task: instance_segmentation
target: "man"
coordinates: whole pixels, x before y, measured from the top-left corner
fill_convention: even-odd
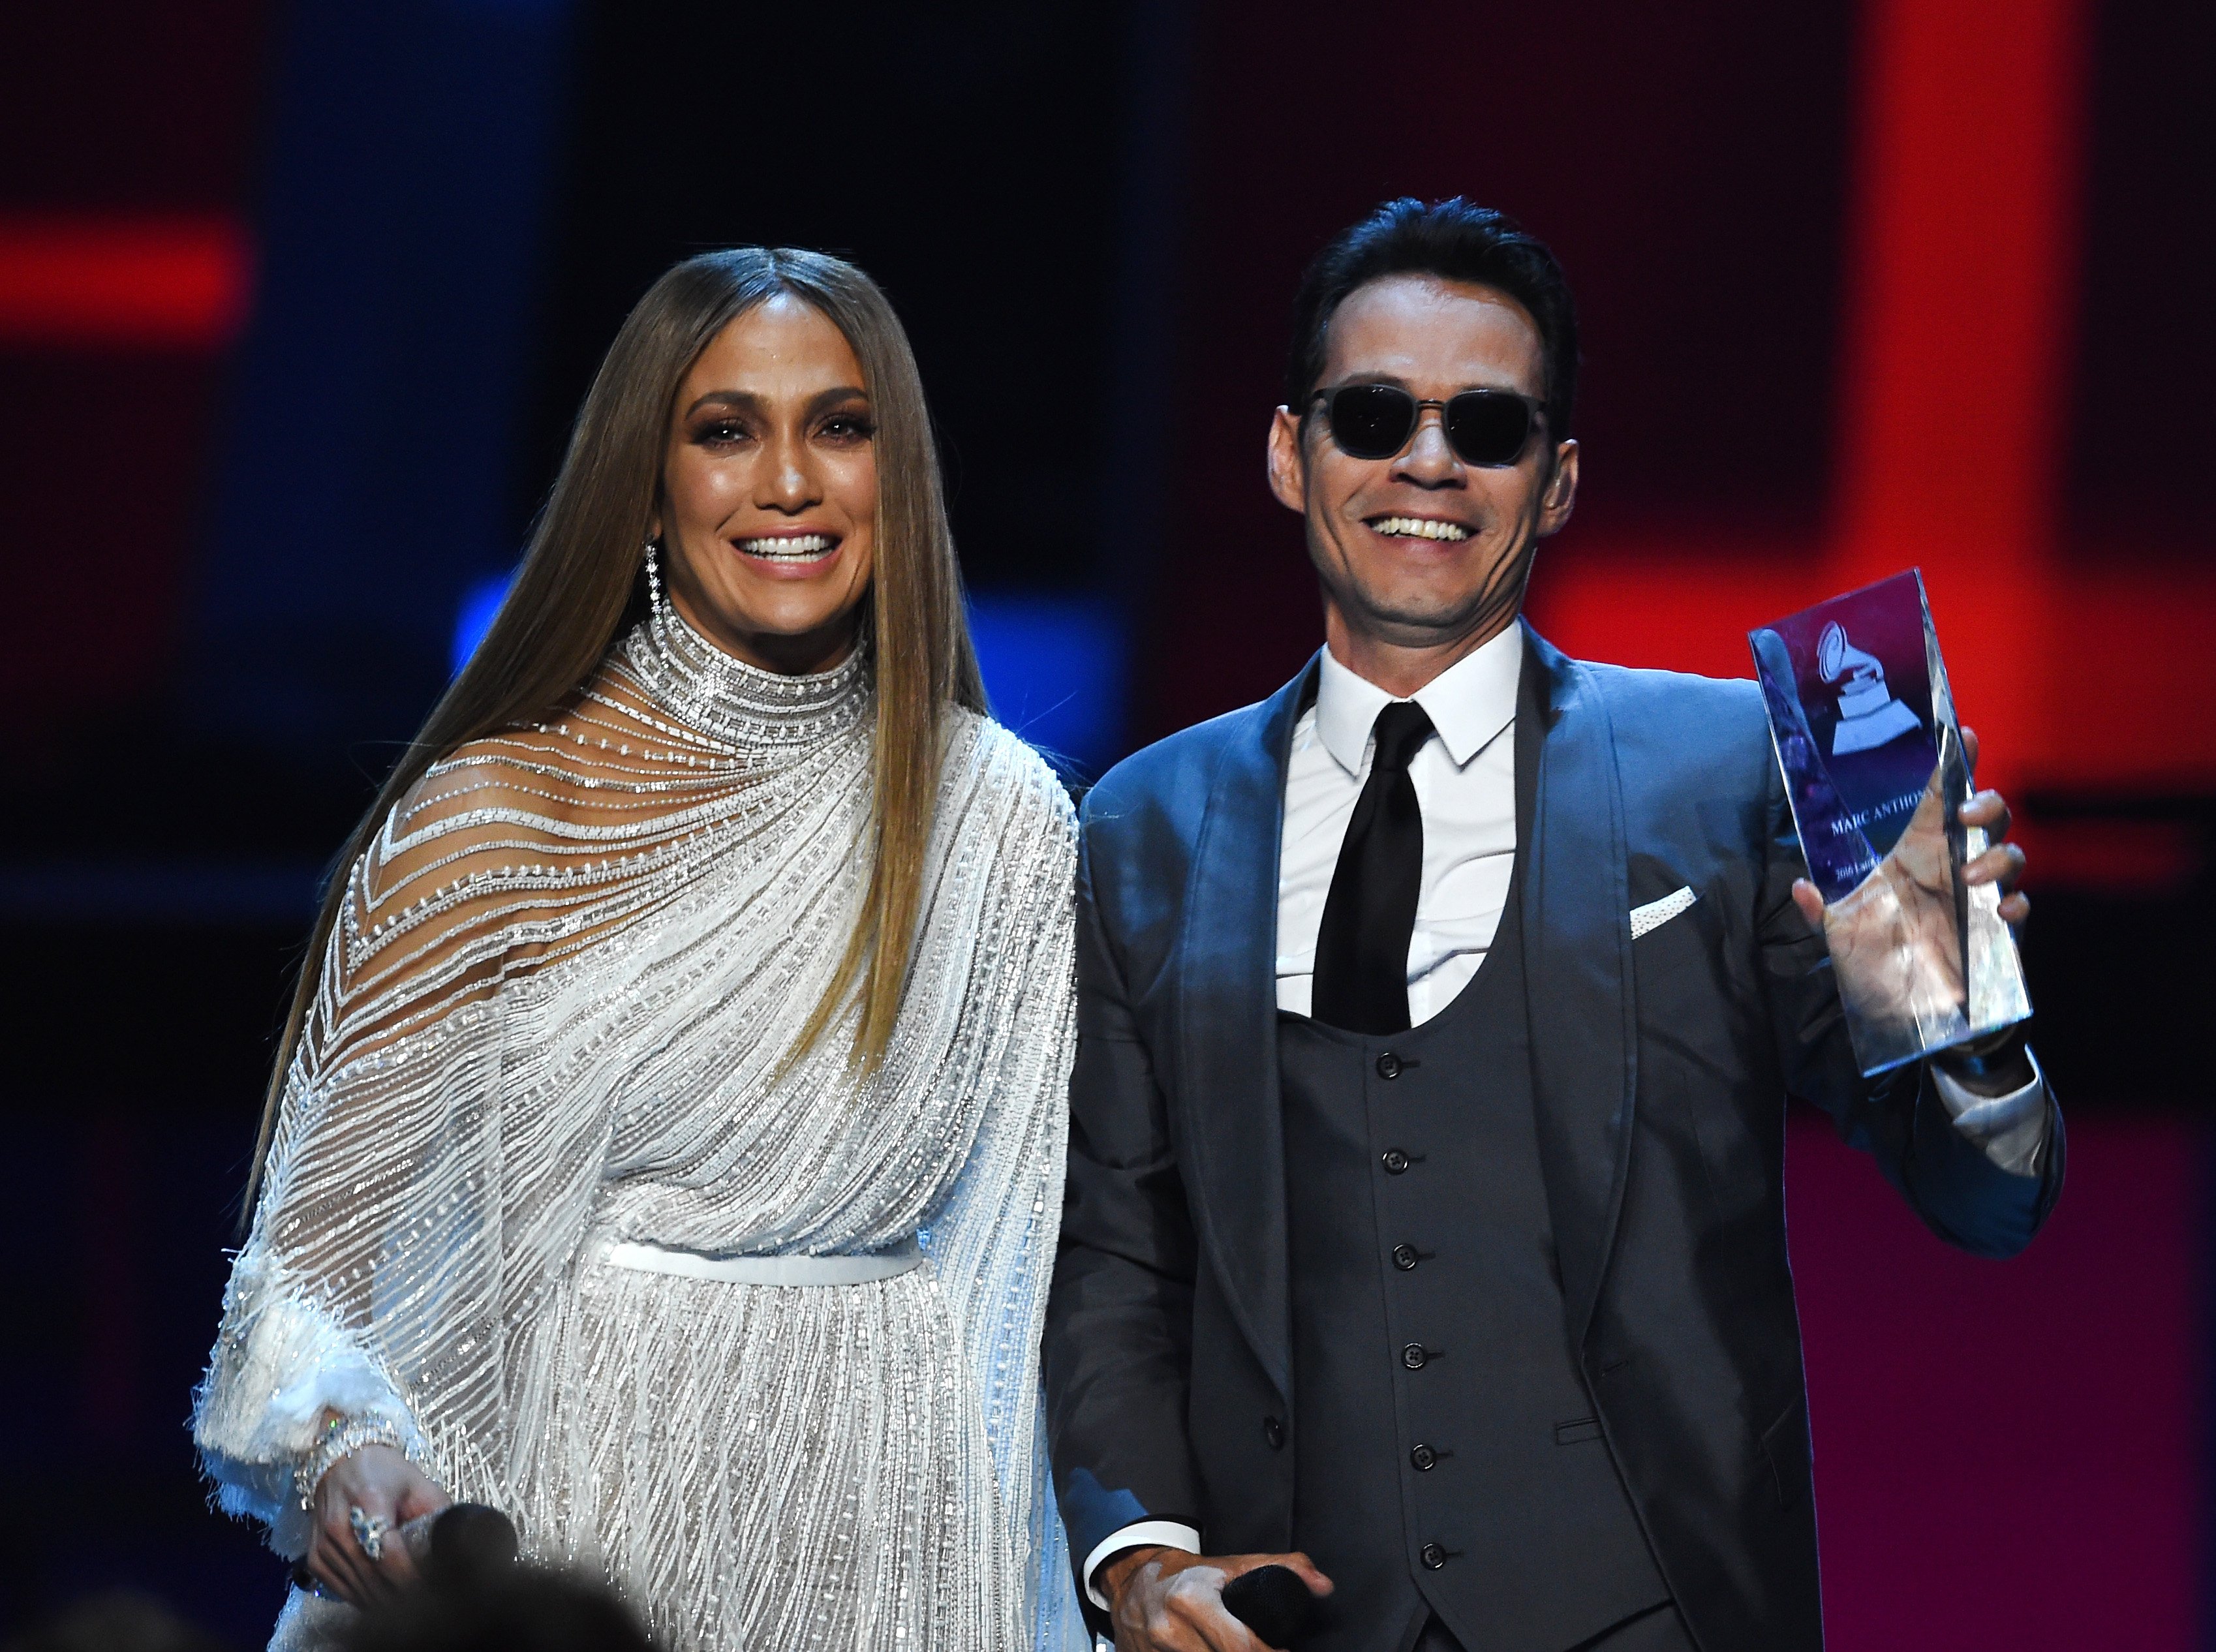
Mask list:
[[[1536,544],[1569,519],[1577,490],[1574,310],[1553,255],[1503,218],[1459,200],[1387,205],[1322,252],[1298,295],[1288,393],[1268,437],[1271,489],[1302,514],[1324,603],[1326,648],[1271,699],[1173,736],[1114,769],[1087,798],[1080,895],[1080,1023],[1066,1215],[1046,1336],[1049,1409],[1060,1503],[1086,1595],[1122,1652],[1258,1646],[1218,1598],[1227,1579],[1274,1560],[1325,1596],[1313,1649],[1768,1652],[1821,1644],[1806,1401],[1782,1219],[1782,1108],[1788,1094],[1822,1106],[1943,1238],[1986,1255],[2020,1250],[2052,1207],[2064,1168],[2059,1115],[2019,1035],[1866,1080],[1859,1075],[1755,686],[1571,661],[1517,621]],[[1971,863],[2019,921],[2021,852],[2001,844]],[[2007,810],[1986,792],[1961,810],[1998,840]]]

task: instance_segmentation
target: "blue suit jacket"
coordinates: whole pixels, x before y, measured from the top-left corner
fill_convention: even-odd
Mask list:
[[[2059,1120],[2037,1176],[2004,1174],[1954,1128],[1921,1066],[1864,1080],[1854,1063],[1824,946],[1788,899],[1802,866],[1755,685],[1575,662],[1528,632],[1518,750],[1540,753],[1522,890],[1539,1142],[1571,1341],[1609,1444],[1677,1602],[1707,1652],[1821,1644],[1806,1397],[1783,1224],[1783,1103],[1790,1094],[1820,1106],[1944,1239],[1985,1255],[2021,1249],[2052,1208],[2064,1170]],[[1137,1519],[1179,1519],[1199,1527],[1211,1553],[1289,1547],[1300,1416],[1291,1379],[1286,1216],[1273,991],[1277,869],[1286,758],[1314,663],[1269,700],[1182,732],[1118,765],[1086,798],[1080,893],[1080,1029],[1066,1210],[1045,1336],[1050,1427],[1061,1507],[1075,1557]],[[1628,912],[1688,887],[1691,908],[1634,942]]]

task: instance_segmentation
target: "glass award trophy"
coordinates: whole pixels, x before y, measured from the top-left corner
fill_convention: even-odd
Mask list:
[[[2014,937],[1997,914],[1997,886],[1964,884],[1962,868],[1988,846],[1985,831],[1961,825],[1958,810],[1973,795],[1954,710],[1919,570],[1912,570],[1819,604],[1749,633],[1771,734],[1812,881],[1825,901],[1825,927],[1854,1048],[1862,1072],[1869,1076],[2025,1020],[2031,1013]]]

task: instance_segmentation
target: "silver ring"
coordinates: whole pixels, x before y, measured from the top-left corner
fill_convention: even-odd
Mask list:
[[[374,1563],[381,1560],[383,1543],[390,1524],[384,1519],[369,1515],[358,1505],[349,1507],[349,1526],[366,1557]]]

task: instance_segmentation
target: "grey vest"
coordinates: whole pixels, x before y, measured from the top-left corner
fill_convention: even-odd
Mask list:
[[[1294,1346],[1295,1540],[1336,1583],[1326,1629],[1301,1652],[1404,1647],[1434,1611],[1471,1652],[1560,1652],[1667,1596],[1572,1354],[1536,1139],[1517,893],[1512,889],[1495,943],[1475,978],[1443,1013],[1409,1032],[1364,1037],[1286,1014],[1279,1018]]]

